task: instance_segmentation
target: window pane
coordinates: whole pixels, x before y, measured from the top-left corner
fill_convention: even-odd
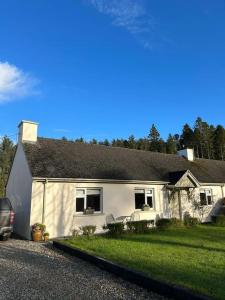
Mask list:
[[[206,194],[203,192],[201,192],[200,195],[200,203],[202,206],[207,205],[207,203]]]
[[[147,203],[151,209],[152,207],[153,209],[153,200],[152,196],[147,196]]]
[[[142,209],[142,208],[145,203],[145,194],[143,193],[135,193],[135,209]]]
[[[207,196],[208,204],[209,205],[213,204],[212,203],[212,196],[210,195]]]
[[[84,198],[76,198],[76,212],[84,212]]]
[[[205,192],[207,196],[210,195],[211,197],[211,190],[206,190]]]
[[[95,194],[97,195],[92,194],[94,195],[87,195],[87,209],[90,208],[94,209],[96,211],[100,211],[100,194]]]

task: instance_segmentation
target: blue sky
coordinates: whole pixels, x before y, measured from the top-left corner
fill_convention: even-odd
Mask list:
[[[67,136],[73,138],[82,136],[89,139],[94,137],[98,139],[129,136],[132,132],[136,137],[147,136],[150,124],[155,123],[165,139],[169,133],[180,132],[182,125],[186,122],[192,124],[198,115],[211,123],[225,125],[224,117],[225,105],[225,3],[221,0],[88,0],[40,0],[36,1],[24,0],[8,0],[0,2],[0,134],[14,135],[17,131],[16,127],[20,120],[25,119],[36,121],[40,123],[39,135],[55,137]]]

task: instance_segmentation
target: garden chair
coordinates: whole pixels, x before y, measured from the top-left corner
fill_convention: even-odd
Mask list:
[[[136,213],[132,213],[130,219],[130,221],[140,221],[140,214]]]
[[[106,216],[106,224],[117,223],[123,223],[124,221],[124,217],[120,217],[116,218],[112,215],[114,214],[110,214]]]

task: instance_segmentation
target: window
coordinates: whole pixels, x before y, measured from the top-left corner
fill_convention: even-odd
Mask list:
[[[76,212],[84,212],[85,195],[85,190],[77,190],[76,197]]]
[[[150,208],[154,208],[153,191],[153,189],[135,189],[135,209],[142,209],[142,208],[144,204],[148,204]]]
[[[211,190],[204,190],[200,191],[200,202],[201,206],[213,205],[212,204],[212,194]]]
[[[86,209],[93,209],[95,213],[96,212],[101,212],[101,189],[92,189],[85,188],[83,189],[77,189],[76,192],[76,213],[80,213],[80,214],[84,213]]]
[[[135,209],[142,209],[142,208],[145,203],[145,190],[136,190],[135,193]]]

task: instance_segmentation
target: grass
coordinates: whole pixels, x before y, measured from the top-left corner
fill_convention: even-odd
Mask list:
[[[89,238],[83,236],[72,239],[65,240],[64,242],[69,245],[84,250],[89,253],[99,256],[136,270],[141,271],[153,278],[161,280],[188,288],[196,292],[210,297],[214,299],[225,299],[225,227],[219,227],[207,225],[200,225],[194,228],[169,229],[161,231],[155,230],[146,234],[125,234],[118,238],[114,238],[106,236],[94,236]]]

